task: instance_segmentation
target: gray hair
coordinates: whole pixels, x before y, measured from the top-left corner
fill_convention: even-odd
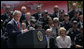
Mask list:
[[[59,20],[56,16],[54,19],[53,17],[53,22],[59,22]]]
[[[46,32],[48,31],[51,32],[52,30],[51,29],[47,29]]]
[[[23,7],[22,5],[21,10],[23,9],[27,9],[24,5]]]
[[[22,14],[21,11],[17,10],[16,9],[13,13],[13,16],[16,16],[18,14]]]

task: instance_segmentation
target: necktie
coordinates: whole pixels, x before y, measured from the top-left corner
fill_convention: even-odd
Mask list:
[[[18,25],[19,30],[21,31],[20,23],[17,23]]]

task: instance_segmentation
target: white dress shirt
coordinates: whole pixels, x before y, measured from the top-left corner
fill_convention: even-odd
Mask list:
[[[50,48],[50,43],[49,45],[50,41],[50,35],[49,38],[46,34],[47,44],[47,48]]]
[[[56,39],[56,43],[57,41],[56,46],[57,44],[58,48],[70,48],[71,44],[71,38],[69,36],[65,36],[65,39],[63,40],[62,36],[58,36]]]

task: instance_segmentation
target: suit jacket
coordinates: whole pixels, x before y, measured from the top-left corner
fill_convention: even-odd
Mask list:
[[[49,37],[49,48],[56,48],[55,43],[55,39],[51,37]],[[46,49],[48,45],[48,40],[47,42]],[[47,35],[46,38],[47,40]]]
[[[21,24],[25,19],[26,21],[26,17],[25,16],[27,15],[23,14],[22,15],[20,19]]]
[[[69,15],[71,21],[71,18],[73,18],[75,13],[75,10],[72,10],[68,13]],[[79,15],[83,14],[82,11],[78,10],[79,11]]]
[[[59,12],[57,13],[54,12],[51,16],[53,17],[51,18],[58,17],[59,19]],[[57,16],[57,14],[58,14],[58,15]]]
[[[7,27],[8,39],[8,44],[9,48],[15,48],[16,47],[17,35],[21,33],[19,30],[18,26],[17,25],[13,19],[9,22],[8,21]]]

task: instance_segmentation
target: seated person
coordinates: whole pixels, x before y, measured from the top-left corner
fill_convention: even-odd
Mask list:
[[[51,34],[51,29],[47,29],[46,31],[46,35],[47,43],[47,48],[55,48],[55,42],[54,38],[52,38],[50,34]]]
[[[22,30],[25,30],[22,32],[28,31],[26,24],[26,23],[23,22],[22,25]]]
[[[77,36],[75,42],[75,48],[83,48],[83,25],[80,29],[80,32]]]
[[[36,20],[34,19],[30,19],[30,25],[27,26],[27,29],[30,30],[30,28],[34,30],[37,29],[36,22]]]
[[[59,13],[60,11],[60,16],[59,21],[62,22],[64,21],[64,10],[60,10]]]
[[[72,26],[72,25],[69,20],[69,16],[68,13],[65,13],[64,17],[64,21],[61,23],[61,27],[65,27],[66,30],[69,30]]]
[[[60,23],[58,18],[56,16],[53,20],[53,24],[55,25],[51,28],[52,30],[52,34],[50,35],[54,38],[56,38],[58,35],[58,31],[60,27]]]
[[[53,21],[51,17],[48,17],[48,24],[47,24],[44,26],[43,27],[45,30],[49,28],[51,29],[54,25],[53,26]]]
[[[58,48],[70,48],[71,46],[71,40],[70,36],[67,36],[66,33],[66,29],[64,27],[60,27],[59,32],[59,36],[57,36],[56,41],[57,43],[56,44]]]
[[[80,33],[78,28],[77,27],[77,21],[73,21],[72,25],[72,29],[71,27],[67,32],[67,35],[71,37],[72,45],[71,47],[74,48],[75,44],[75,40],[76,36]]]

